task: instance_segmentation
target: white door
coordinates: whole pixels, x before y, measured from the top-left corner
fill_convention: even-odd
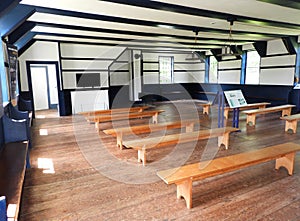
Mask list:
[[[48,94],[47,72],[47,67],[36,67],[32,66],[30,67],[31,71],[31,75],[32,83],[33,94],[34,106],[35,110],[40,110],[49,109]]]

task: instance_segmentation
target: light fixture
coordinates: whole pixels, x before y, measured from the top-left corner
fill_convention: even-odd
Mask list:
[[[239,56],[242,54],[238,53],[239,49],[238,50],[237,46],[234,41],[232,34],[232,28],[235,20],[237,19],[234,17],[230,17],[226,19],[229,23],[230,24],[229,29],[229,34],[227,42],[224,45],[221,50],[221,53],[216,55],[220,57],[235,56]]]
[[[200,53],[199,51],[193,50],[185,59],[185,60],[190,61],[196,61],[203,62],[204,58],[203,57]],[[200,30],[196,29],[192,32],[196,32],[195,33],[194,49],[196,49],[197,41],[197,39],[199,31]]]

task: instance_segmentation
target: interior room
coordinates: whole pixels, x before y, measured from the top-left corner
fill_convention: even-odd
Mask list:
[[[193,0],[188,1],[170,0],[141,1],[135,0],[2,0],[0,7],[0,86],[0,221],[57,220],[291,220],[300,220],[300,137],[297,123],[300,118],[300,5],[299,0],[251,0],[235,1],[223,0],[215,1]]]

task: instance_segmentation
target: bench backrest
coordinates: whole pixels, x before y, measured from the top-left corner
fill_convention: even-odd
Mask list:
[[[215,159],[208,161],[192,164],[187,165],[177,168],[170,169],[168,170],[160,171],[156,174],[168,184],[178,183],[188,179],[197,180],[206,178],[244,168],[249,166],[254,165],[276,159],[287,154],[297,152],[295,151],[300,151],[300,145],[293,143],[286,143],[261,149],[243,153],[220,158]]]
[[[282,105],[278,106],[270,107],[259,109],[251,110],[247,110],[243,111],[243,113],[248,114],[263,113],[267,113],[274,112],[289,108],[295,107],[295,105],[292,105],[288,104],[286,105]]]

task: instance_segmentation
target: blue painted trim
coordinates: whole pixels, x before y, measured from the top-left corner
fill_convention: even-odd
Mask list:
[[[209,77],[210,63],[210,56],[207,56],[205,60],[205,77],[204,81],[205,83],[209,83]]]
[[[34,7],[25,5],[18,5],[0,18],[0,25],[1,37],[3,37],[7,36],[17,29],[17,27],[21,27],[28,17],[29,18],[35,11]]]
[[[296,58],[296,64],[295,73],[295,77],[297,77],[299,81],[300,73],[300,44],[298,44],[298,46]]]
[[[18,48],[18,50],[20,50],[29,43],[31,42],[34,37],[35,37],[36,33],[28,32],[28,33],[18,40],[15,44]]]
[[[247,52],[244,51],[242,55],[241,66],[240,80],[240,84],[245,84],[246,78],[246,68],[247,56]]]

